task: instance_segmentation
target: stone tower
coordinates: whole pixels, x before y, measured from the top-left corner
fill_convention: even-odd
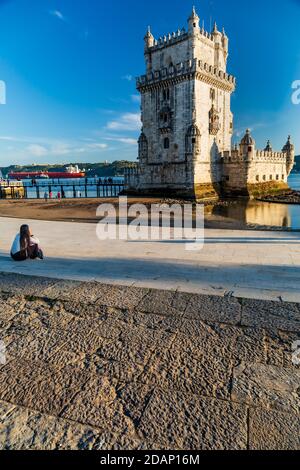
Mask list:
[[[137,89],[141,92],[142,130],[139,142],[139,168],[138,175],[132,176],[128,184],[129,189],[144,193],[172,195],[195,198],[210,197],[218,192],[222,178],[220,152],[231,150],[231,139],[233,131],[233,118],[230,108],[231,93],[235,90],[235,79],[226,73],[228,53],[228,39],[224,31],[219,32],[216,23],[211,34],[200,27],[200,19],[194,8],[188,20],[188,30],[180,29],[176,32],[170,33],[156,40],[149,29],[144,39],[145,47],[146,74],[137,79]]]
[[[200,24],[200,19],[194,7],[188,21],[188,27],[155,39],[149,27],[144,40],[146,74],[137,79],[137,88],[141,94],[142,129],[139,141],[139,164],[137,170],[126,175],[126,189],[128,193],[140,193],[144,195],[161,195],[194,199],[198,200],[215,197],[221,194],[227,196],[248,196],[268,193],[288,188],[288,177],[294,165],[295,150],[290,137],[280,153],[273,150],[270,140],[264,150],[258,150],[254,139],[248,129],[239,146],[232,148],[233,118],[231,111],[231,95],[235,88],[235,78],[227,73],[228,46],[229,42],[224,30],[219,32],[216,22],[210,34]]]

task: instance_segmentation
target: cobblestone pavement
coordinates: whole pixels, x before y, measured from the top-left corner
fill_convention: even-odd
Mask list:
[[[188,294],[176,291],[166,291],[29,277],[12,274],[0,274],[0,337],[2,348],[0,371],[0,449],[202,449],[300,449],[300,367],[293,364],[292,348],[300,338],[300,305],[285,303]]]

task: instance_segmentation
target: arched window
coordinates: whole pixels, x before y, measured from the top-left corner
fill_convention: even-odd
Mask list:
[[[147,159],[148,157],[148,142],[146,137],[143,131],[139,139],[139,158],[140,160]]]
[[[170,142],[169,138],[165,138],[164,141],[164,149],[169,149],[170,147]]]

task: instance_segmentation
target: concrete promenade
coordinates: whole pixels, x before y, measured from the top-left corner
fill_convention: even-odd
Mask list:
[[[205,247],[200,251],[188,251],[184,242],[178,240],[170,241],[135,242],[119,241],[99,241],[96,236],[96,225],[90,224],[63,222],[29,221],[35,235],[40,237],[47,260],[17,264],[11,261],[9,254],[11,243],[21,224],[27,222],[18,219],[0,218],[0,261],[1,271],[22,274],[78,280],[106,282],[111,284],[126,285],[218,295],[223,296],[230,293],[238,297],[292,301],[300,302],[300,234],[284,232],[232,231],[209,229],[205,231]]]

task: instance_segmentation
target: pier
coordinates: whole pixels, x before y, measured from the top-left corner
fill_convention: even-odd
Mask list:
[[[73,182],[65,182],[61,181],[55,182],[47,182],[43,181],[42,183],[26,182],[4,182],[0,183],[0,199],[44,199],[46,195],[51,199],[51,193],[54,200],[60,196],[61,199],[92,198],[99,198],[118,197],[124,189],[124,183],[107,183]]]

